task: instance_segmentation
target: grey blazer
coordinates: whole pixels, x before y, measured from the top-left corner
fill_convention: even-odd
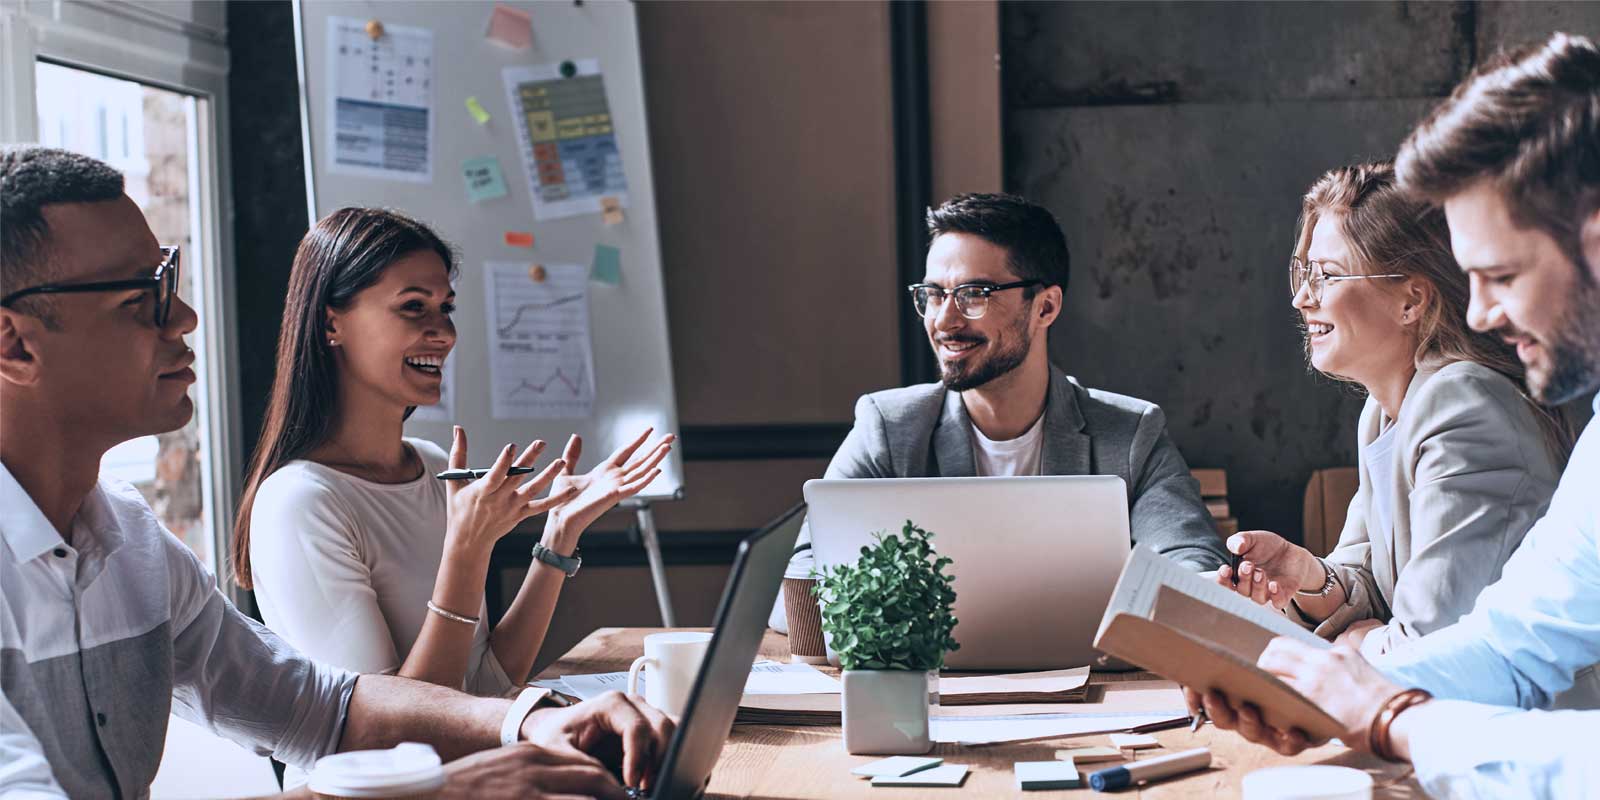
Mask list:
[[[1164,413],[1158,406],[1138,399],[1082,387],[1075,379],[1053,370],[1045,411],[1041,473],[1048,475],[1117,475],[1127,485],[1132,542],[1147,546],[1198,571],[1214,570],[1228,557],[1186,463],[1166,432]],[[871,393],[858,399],[854,426],[826,469],[826,479],[916,477],[970,477],[976,474],[970,419],[959,394],[934,383]],[[809,547],[797,552],[791,568],[803,573],[810,560]],[[786,630],[781,600],[769,621],[779,631]],[[801,531],[800,545],[810,543],[809,530]]]
[[[1396,421],[1391,492],[1393,499],[1392,536],[1370,535],[1367,524],[1375,498],[1365,449],[1382,431],[1383,412],[1369,397],[1359,421],[1359,483],[1337,546],[1327,559],[1348,592],[1348,601],[1314,629],[1316,633],[1330,639],[1358,620],[1371,618],[1387,623],[1366,636],[1361,650],[1369,658],[1453,623],[1472,608],[1480,591],[1500,578],[1502,567],[1534,523],[1544,514],[1563,470],[1564,454],[1552,452],[1537,421],[1535,409],[1510,379],[1477,363],[1464,361],[1419,370],[1409,385]]]

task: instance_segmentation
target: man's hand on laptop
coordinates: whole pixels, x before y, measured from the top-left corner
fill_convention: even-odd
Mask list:
[[[628,796],[624,788],[600,760],[567,747],[549,749],[530,743],[519,743],[474,754],[447,764],[445,768],[447,779],[441,798],[529,797],[533,798],[578,796],[598,798],[602,800],[625,800]]]
[[[645,703],[642,698],[610,692],[568,708],[541,710],[529,716],[521,730],[525,739],[549,751],[602,764],[619,776],[628,787],[649,787],[653,782],[674,732],[674,723],[661,711]]]

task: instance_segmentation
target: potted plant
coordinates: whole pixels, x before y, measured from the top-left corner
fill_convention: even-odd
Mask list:
[[[943,573],[953,560],[936,554],[929,540],[934,536],[907,520],[900,535],[874,533],[875,544],[863,547],[858,562],[822,570],[814,590],[821,601],[822,627],[843,668],[842,715],[846,750],[853,754],[920,754],[930,751],[929,706],[937,703],[938,674],[946,652],[960,648],[951,633],[958,621],[952,614],[954,576]]]

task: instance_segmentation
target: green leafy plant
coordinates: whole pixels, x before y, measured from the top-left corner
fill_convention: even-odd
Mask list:
[[[943,573],[953,559],[936,554],[930,542],[934,535],[907,520],[900,535],[874,532],[875,544],[862,547],[860,559],[854,564],[822,569],[813,592],[822,600],[822,625],[845,670],[901,670],[924,671],[941,669],[946,652],[960,649],[951,632],[958,622],[951,612],[957,594],[951,585],[955,577]]]

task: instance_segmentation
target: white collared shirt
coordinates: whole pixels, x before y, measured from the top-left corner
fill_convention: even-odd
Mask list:
[[[105,478],[87,495],[73,523],[69,546],[6,467],[0,465],[0,754],[0,796],[146,797],[161,759],[168,717],[173,712],[243,745],[290,763],[308,764],[336,748],[357,675],[311,662],[262,626],[240,614],[217,589],[214,578],[189,549],[162,526],[140,494],[127,484]]]

